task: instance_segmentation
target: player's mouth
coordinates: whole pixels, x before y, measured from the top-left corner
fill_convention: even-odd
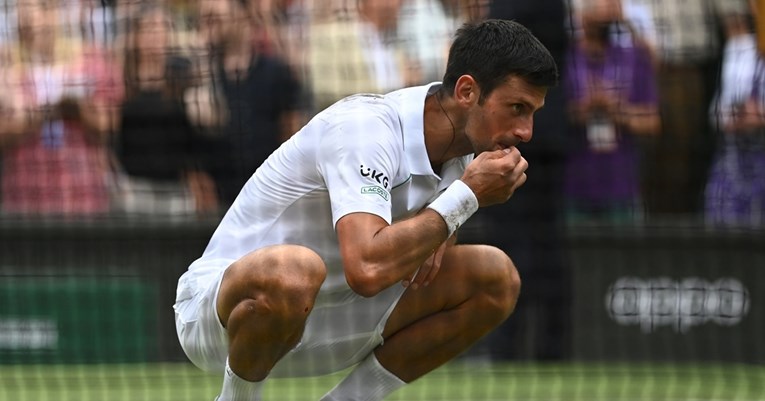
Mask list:
[[[502,150],[511,148],[517,146],[518,142],[514,142],[516,143],[498,143],[495,150]]]

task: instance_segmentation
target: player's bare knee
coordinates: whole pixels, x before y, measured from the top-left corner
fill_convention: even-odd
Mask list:
[[[506,298],[507,307],[509,307],[508,316],[514,309],[521,291],[521,279],[518,271],[513,261],[506,254],[506,264],[503,268],[507,282],[506,289],[507,289]]]
[[[218,304],[219,316],[223,325],[229,328],[229,320],[236,319],[234,311],[241,315],[251,314],[261,316],[260,320],[269,319],[288,328],[300,328],[313,307],[318,292],[326,276],[326,269],[320,257],[307,248],[296,246],[276,246],[255,251],[236,262],[227,269],[221,286]],[[284,329],[288,332],[293,329]]]
[[[513,262],[507,254],[497,248],[491,247],[486,247],[487,274],[484,278],[485,292],[487,296],[488,307],[492,310],[500,321],[505,320],[513,311],[520,293],[521,287],[521,280],[518,272]]]
[[[326,278],[327,272],[326,266],[321,258],[318,254],[306,247],[296,247],[292,249],[294,261],[296,268],[299,269],[310,286],[318,292],[318,290]]]
[[[302,246],[290,245],[284,245],[271,248],[268,253],[265,253],[260,263],[261,265],[279,269],[282,274],[278,274],[282,282],[276,284],[283,284],[298,292],[304,292],[313,293],[317,292],[324,281],[327,273],[325,265],[320,256],[308,248]]]
[[[289,261],[285,263],[284,259],[272,262],[277,263],[281,262],[287,264],[287,271],[273,287],[273,295],[285,301],[288,313],[294,313],[297,317],[305,318],[312,308],[316,297],[326,277],[326,268],[321,258],[309,248],[292,246],[287,249]]]

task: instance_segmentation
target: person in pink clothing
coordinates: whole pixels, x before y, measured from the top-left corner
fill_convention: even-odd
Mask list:
[[[0,150],[2,154],[2,212],[12,215],[89,215],[105,213],[109,210],[108,167],[105,143],[109,130],[110,114],[119,96],[118,83],[110,75],[114,69],[109,66],[105,52],[87,50],[81,43],[61,38],[57,31],[57,8],[45,7],[42,1],[26,1],[18,5],[18,49],[10,49],[11,62],[7,63],[4,74],[6,91],[4,107],[0,107],[3,122],[0,131]]]

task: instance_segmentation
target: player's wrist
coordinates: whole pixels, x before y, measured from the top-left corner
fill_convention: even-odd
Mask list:
[[[437,212],[444,220],[447,226],[448,232],[447,238],[449,237],[479,209],[479,203],[477,198],[471,189],[462,180],[456,180],[435,200],[427,207]]]

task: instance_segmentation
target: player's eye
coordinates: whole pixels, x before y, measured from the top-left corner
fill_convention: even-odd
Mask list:
[[[524,105],[520,103],[517,103],[512,105],[512,109],[515,114],[521,114],[524,110]]]

